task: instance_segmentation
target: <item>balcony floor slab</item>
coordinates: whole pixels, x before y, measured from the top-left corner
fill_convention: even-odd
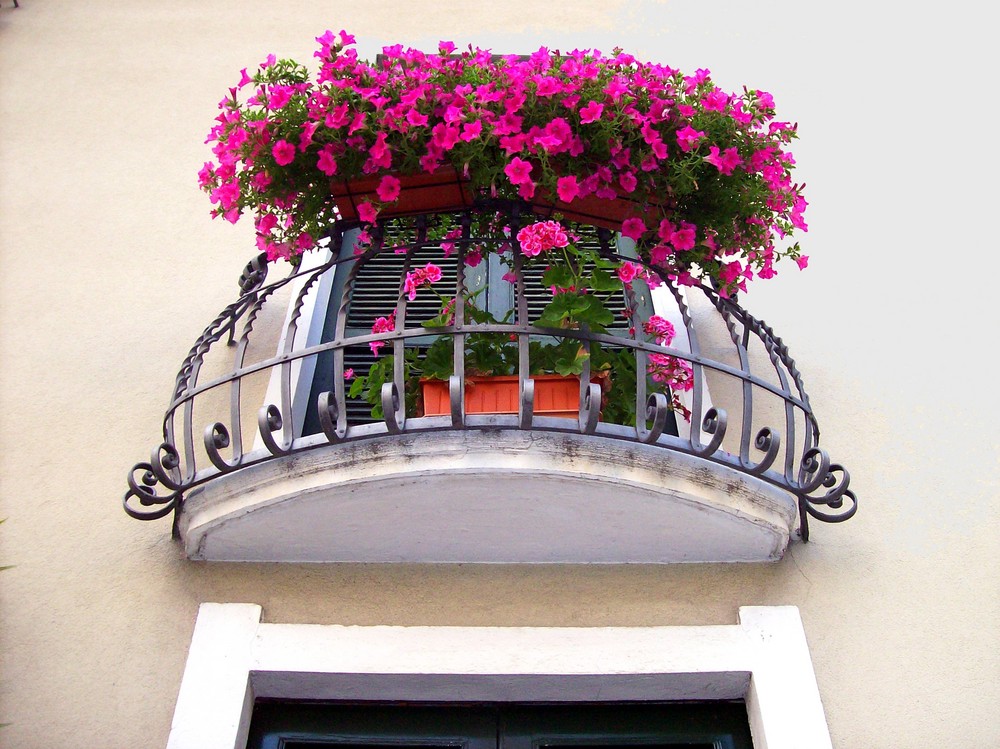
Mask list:
[[[221,561],[313,562],[617,563],[741,562],[772,561],[781,558],[797,526],[796,498],[771,484],[724,465],[658,447],[598,436],[512,429],[473,429],[409,433],[326,446],[266,461],[215,479],[189,493],[177,523],[188,558]]]

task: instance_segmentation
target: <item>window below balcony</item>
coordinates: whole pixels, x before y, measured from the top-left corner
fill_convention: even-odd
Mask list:
[[[679,737],[667,723],[685,708],[660,712],[664,703],[707,703],[729,714],[730,725],[711,737],[717,743],[726,731],[737,734],[749,727],[755,749],[830,749],[831,743],[801,620],[795,607],[741,607],[736,624],[701,626],[618,627],[428,627],[308,625],[260,622],[261,610],[257,605],[204,603],[200,608],[173,718],[168,749],[245,748],[256,704],[333,703],[347,704],[402,703],[419,707],[447,704],[466,708],[466,725],[434,730],[428,744],[458,746],[457,735],[478,735],[494,748],[497,744],[493,708],[484,715],[475,706],[528,706],[523,715],[514,707],[514,740],[536,747],[661,746],[670,740],[710,743],[701,727]],[[340,739],[371,745],[400,745],[399,734],[428,733],[426,722],[403,717],[368,732],[358,725],[338,732]],[[643,739],[625,737],[615,718],[620,704],[637,704]],[[572,706],[588,705],[582,715]]]
[[[603,703],[539,705],[513,703],[429,705],[404,705],[396,703],[315,704],[263,701],[255,704],[247,749],[463,749],[753,749],[744,702],[686,703]]]

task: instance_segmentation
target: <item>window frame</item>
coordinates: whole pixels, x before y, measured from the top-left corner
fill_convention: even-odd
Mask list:
[[[255,699],[334,701],[491,702],[576,702],[745,700],[755,749],[832,748],[799,611],[793,606],[741,607],[736,625],[625,627],[537,627],[357,626],[262,623],[258,604],[202,603],[199,610],[167,745],[168,749],[244,749]]]

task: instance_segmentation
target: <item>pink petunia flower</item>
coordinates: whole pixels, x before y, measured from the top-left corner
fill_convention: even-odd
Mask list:
[[[677,132],[676,137],[678,144],[682,151],[689,152],[697,147],[698,143],[706,134],[702,131],[698,131],[689,125]]]
[[[334,155],[332,146],[326,145],[320,150],[317,162],[317,168],[325,174],[332,177],[337,171],[338,165]]]
[[[384,175],[380,181],[376,191],[380,201],[385,202],[394,202],[399,196],[401,187],[399,179],[391,175]]]
[[[505,173],[513,185],[519,185],[531,182],[530,175],[532,168],[531,163],[518,157],[514,157],[504,169]]]
[[[648,229],[641,218],[628,218],[622,224],[621,233],[625,236],[634,240],[639,240]]]
[[[282,166],[286,166],[292,163],[295,157],[296,151],[296,147],[292,144],[285,140],[281,139],[272,148],[272,154],[277,164]]]
[[[580,110],[581,124],[586,124],[594,122],[600,119],[603,113],[604,105],[593,100]]]
[[[571,202],[580,194],[580,186],[575,176],[560,177],[557,181],[557,193],[560,201],[567,203]]]
[[[736,147],[731,147],[720,153],[720,149],[714,145],[710,147],[710,152],[709,156],[705,157],[705,161],[715,166],[724,175],[730,175],[736,167],[743,163],[742,159],[739,155]]]
[[[378,212],[370,202],[366,201],[358,205],[358,215],[361,221],[367,223],[373,223],[377,218]]]
[[[682,222],[680,228],[676,230],[671,234],[670,241],[677,250],[681,251],[693,249],[696,243],[696,235],[697,227],[693,224],[686,222]]]

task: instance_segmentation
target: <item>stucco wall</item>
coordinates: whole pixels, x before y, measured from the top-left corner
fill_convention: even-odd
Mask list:
[[[669,2],[503,3],[326,3],[307,10],[274,2],[74,3],[67,0],[25,0],[0,6],[0,518],[0,563],[18,565],[0,575],[0,723],[0,745],[13,747],[164,746],[199,603],[206,601],[259,603],[268,622],[573,626],[731,623],[740,605],[794,604],[800,608],[836,748],[998,745],[998,611],[996,391],[989,358],[995,337],[989,288],[998,271],[987,190],[998,159],[988,142],[997,105],[987,96],[985,23],[959,3],[925,15],[858,3],[831,5]],[[773,92],[781,116],[800,121],[799,179],[807,182],[810,270],[787,268],[744,300],[789,343],[821,419],[824,446],[851,470],[862,512],[843,526],[814,526],[813,538],[775,565],[654,567],[302,566],[191,563],[170,536],[169,521],[139,524],[120,512],[125,471],[153,447],[177,366],[204,325],[232,298],[238,273],[252,252],[251,226],[212,222],[194,174],[209,154],[202,142],[227,88],[270,52],[307,59],[325,28],[350,30],[367,56],[396,41],[429,48],[442,38],[506,51],[615,46],[683,69],[708,68],[723,88],[760,87]]]

